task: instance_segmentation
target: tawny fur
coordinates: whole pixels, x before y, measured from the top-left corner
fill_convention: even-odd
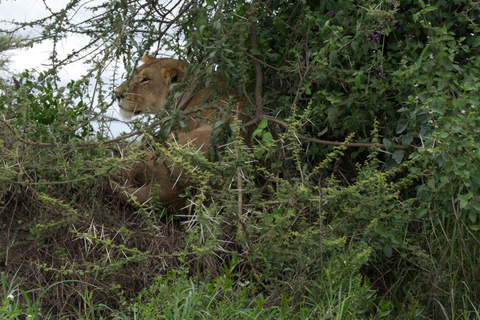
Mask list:
[[[185,65],[174,59],[164,58],[153,58],[145,55],[143,62],[130,82],[120,85],[116,90],[120,112],[126,118],[130,118],[135,115],[145,113],[155,113],[165,108],[165,104],[169,93],[171,84],[180,81],[185,73]],[[147,203],[154,192],[162,204],[177,210],[184,206],[183,198],[178,196],[189,186],[189,181],[182,174],[182,170],[167,159],[154,160],[154,150],[147,149],[144,158],[122,172],[121,182],[115,184],[122,200],[127,201],[134,195],[138,203]],[[186,124],[188,128],[187,132],[181,131],[172,132],[168,142],[183,147],[189,146],[205,154],[209,148],[211,133],[213,128],[211,123],[204,121],[205,118],[220,116],[217,108],[207,108],[202,111],[193,113],[191,118]],[[199,90],[192,85],[186,88],[184,94],[174,103],[176,107],[187,111],[201,107],[204,103],[202,98],[205,94],[205,90]],[[243,110],[245,104],[236,93],[230,92],[220,99],[216,106],[222,108],[228,97],[233,95],[239,109]],[[212,90],[207,90],[208,94],[212,95]]]

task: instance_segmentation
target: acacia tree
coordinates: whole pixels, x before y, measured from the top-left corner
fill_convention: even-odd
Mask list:
[[[120,0],[94,4],[75,0],[41,20],[14,24],[19,28],[38,25],[44,32],[30,42],[52,41],[51,69],[38,75],[27,72],[18,78],[16,85],[4,87],[0,102],[5,148],[0,150],[6,164],[2,169],[2,210],[29,224],[14,229],[29,235],[15,247],[19,257],[9,266],[20,266],[43,279],[52,273],[63,279],[80,279],[110,289],[123,288],[130,299],[144,283],[155,284],[138,307],[148,314],[152,304],[167,313],[169,297],[161,293],[171,283],[153,281],[152,271],[166,273],[165,265],[202,276],[203,281],[223,275],[220,261],[241,266],[235,276],[241,285],[228,287],[233,298],[243,297],[239,304],[246,308],[259,293],[270,297],[269,305],[283,306],[284,315],[302,309],[307,317],[323,317],[332,313],[359,318],[367,313],[382,317],[391,312],[401,317],[441,317],[450,309],[452,318],[478,311],[477,251],[480,171],[478,136],[478,83],[479,67],[478,4],[470,1],[334,1],[244,0],[145,2]],[[112,89],[131,74],[142,56],[170,55],[190,63],[187,75],[208,86],[236,89],[248,102],[252,140],[244,142],[233,122],[214,122],[220,133],[234,132],[227,137],[217,134],[217,145],[228,145],[211,158],[163,148],[162,140],[171,130],[180,128],[184,115],[171,111],[130,123],[133,133],[113,139],[91,126],[91,121],[106,122],[105,110],[112,106]],[[142,135],[143,142],[155,148],[161,157],[190,160],[198,165],[189,175],[199,185],[187,191],[193,205],[180,215],[186,229],[168,214],[166,219],[160,205],[133,207],[120,205],[104,180],[138,157],[137,152],[123,157],[128,138]],[[84,76],[61,88],[58,70],[81,58],[91,67]],[[57,50],[62,40],[77,36],[88,40],[79,48],[63,56]],[[23,267],[21,252],[54,258]],[[224,304],[229,297],[215,297],[203,308]],[[114,67],[122,63],[127,71],[122,77]],[[81,10],[91,13],[87,19],[78,19]],[[24,214],[16,211],[20,204],[27,209]],[[4,226],[11,225],[8,218],[1,218]],[[121,222],[111,217],[122,213]],[[136,268],[135,276],[124,277]],[[161,241],[157,234],[169,234]],[[85,252],[81,259],[73,252]],[[2,232],[12,234],[5,226]]]
[[[13,34],[10,35],[0,34],[0,70],[8,70],[8,65],[10,62],[10,56],[8,51],[15,49],[21,48],[23,46],[22,43],[21,38]]]

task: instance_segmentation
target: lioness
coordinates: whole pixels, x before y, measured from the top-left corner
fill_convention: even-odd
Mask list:
[[[166,58],[155,58],[145,55],[143,62],[130,82],[121,85],[115,90],[121,114],[126,118],[143,113],[155,113],[164,108],[172,83],[180,82],[185,72],[185,65],[174,59]],[[142,161],[137,162],[129,168],[123,170],[121,179],[120,190],[121,198],[126,202],[133,194],[138,202],[145,203],[151,198],[151,192],[155,192],[162,204],[178,210],[185,204],[179,196],[189,185],[188,180],[182,177],[182,171],[167,159],[154,160],[154,150],[148,150]],[[218,116],[218,108],[206,108],[201,111],[192,111],[190,119],[186,122],[187,132],[181,131],[171,132],[168,143],[192,147],[204,154],[208,151],[212,129],[212,124],[206,121],[205,118]],[[192,84],[175,103],[175,108],[186,110],[197,109],[205,104],[204,99],[207,93],[210,97],[214,92],[210,90],[197,90],[196,86]],[[241,111],[245,104],[236,93],[229,93],[220,99],[215,107],[221,107],[226,104],[227,96],[234,96]]]

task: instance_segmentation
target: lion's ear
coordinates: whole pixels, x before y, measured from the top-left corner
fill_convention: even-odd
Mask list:
[[[162,78],[163,76],[165,82],[169,85],[173,83],[177,83],[181,81],[184,72],[183,70],[179,68],[174,67],[172,68],[163,68],[162,71]]]
[[[142,62],[147,63],[150,61],[155,60],[155,58],[151,56],[147,55],[146,55],[142,58]]]

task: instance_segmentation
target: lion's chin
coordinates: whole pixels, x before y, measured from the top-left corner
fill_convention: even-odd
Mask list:
[[[120,104],[118,108],[120,116],[126,120],[130,120],[131,119],[135,116],[140,114],[143,112],[137,111],[139,112],[129,110],[122,107]]]

